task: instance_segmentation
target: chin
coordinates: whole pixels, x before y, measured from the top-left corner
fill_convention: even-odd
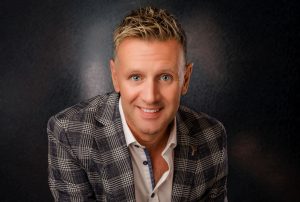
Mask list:
[[[154,135],[158,134],[161,130],[160,129],[148,128],[144,128],[140,130],[142,131],[141,132],[146,135]]]
[[[145,122],[141,123],[140,121],[142,127],[140,127],[140,131],[144,134],[153,135],[158,134],[166,130],[167,129],[169,124],[168,125],[165,121],[159,120],[155,120],[154,122],[150,121]]]

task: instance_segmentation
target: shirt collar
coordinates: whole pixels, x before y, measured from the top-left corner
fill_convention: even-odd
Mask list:
[[[121,98],[120,96],[119,103],[119,110],[121,118],[123,129],[127,146],[127,147],[132,144],[135,145],[137,145],[143,148],[145,147],[141,145],[140,145],[136,139],[133,135],[126,121],[124,113],[121,102]],[[165,153],[169,148],[173,149],[176,147],[177,143],[177,139],[176,124],[176,116],[173,121],[172,127],[170,131],[170,135],[166,146],[163,152],[161,153]]]

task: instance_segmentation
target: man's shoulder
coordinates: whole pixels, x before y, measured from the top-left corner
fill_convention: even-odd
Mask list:
[[[180,105],[178,112],[178,115],[181,119],[183,121],[186,123],[196,121],[203,121],[207,122],[207,125],[222,125],[222,123],[220,121],[213,117],[208,115],[208,114],[201,112],[197,112],[193,110],[188,107]]]
[[[207,142],[208,139],[214,139],[219,137],[224,138],[226,138],[226,134],[225,129],[222,123],[215,118],[208,115],[202,112],[197,112],[185,106],[180,106],[176,117],[178,121],[177,121],[179,125],[179,130],[184,131],[188,131],[189,136],[193,138],[199,139],[200,137],[200,140],[204,138]]]
[[[78,124],[92,124],[94,123],[94,119],[97,114],[101,116],[102,109],[108,106],[113,106],[117,104],[118,102],[119,95],[116,93],[105,93],[107,94],[98,95],[96,96],[76,104],[63,110],[50,118],[48,122],[48,128],[51,128],[50,129],[56,125],[66,130],[69,128],[69,125],[76,122]]]

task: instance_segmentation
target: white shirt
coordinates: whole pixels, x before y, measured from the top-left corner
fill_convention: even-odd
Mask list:
[[[162,157],[164,158],[167,163],[169,168],[161,177],[156,186],[152,170],[150,155],[146,148],[142,145],[139,144],[133,135],[126,122],[124,114],[121,103],[121,97],[119,103],[119,109],[120,113],[127,146],[128,146],[132,161],[134,178],[135,191],[136,201],[143,202],[143,201],[158,202],[167,202],[171,201],[173,178],[174,168],[173,164],[174,158],[174,149],[177,144],[176,129],[176,121],[174,118],[174,123],[172,128],[170,134],[168,141],[165,148],[162,153]]]

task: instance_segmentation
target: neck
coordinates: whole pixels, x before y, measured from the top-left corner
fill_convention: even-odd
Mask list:
[[[150,151],[162,148],[164,148],[167,143],[169,136],[169,130],[166,130],[165,132],[159,135],[154,137],[150,137],[150,139],[147,135],[147,137],[139,136],[134,135],[137,140],[140,144],[144,146]]]
[[[170,124],[164,131],[158,134],[144,134],[134,133],[134,131],[132,131],[134,136],[139,143],[144,146],[150,151],[160,149],[165,148],[169,138],[170,132],[171,129],[173,124]]]

